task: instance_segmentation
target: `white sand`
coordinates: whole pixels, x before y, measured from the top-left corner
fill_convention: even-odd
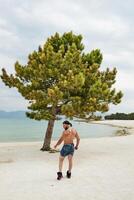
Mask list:
[[[74,167],[72,173],[72,178],[68,180],[65,176],[61,181],[56,181],[56,175],[58,164],[58,153],[51,154],[46,152],[39,151],[42,144],[40,142],[14,143],[0,143],[0,200],[49,200],[53,199],[58,200],[120,200],[134,200],[134,135],[128,135],[128,136],[82,139],[79,150],[75,152],[74,161]],[[64,176],[67,169],[67,160],[65,160],[64,168],[63,172]]]

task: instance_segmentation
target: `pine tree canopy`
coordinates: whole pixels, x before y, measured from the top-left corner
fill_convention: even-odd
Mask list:
[[[115,88],[112,87],[115,82],[117,70],[114,67],[111,71],[108,67],[105,71],[100,69],[102,61],[102,55],[99,49],[94,50],[88,53],[84,53],[84,46],[82,42],[82,36],[73,34],[73,32],[69,32],[62,35],[57,33],[46,40],[43,46],[39,46],[38,50],[31,53],[28,57],[27,64],[22,66],[18,61],[15,64],[15,74],[8,74],[6,70],[3,67],[1,77],[4,83],[9,87],[15,87],[24,98],[29,101],[27,116],[30,118],[38,120],[47,119],[45,120],[56,119],[56,115],[64,115],[71,118],[75,116],[76,117],[84,118],[97,111],[104,112],[108,111],[111,103],[116,105],[120,103],[123,95],[121,91],[116,92]]]

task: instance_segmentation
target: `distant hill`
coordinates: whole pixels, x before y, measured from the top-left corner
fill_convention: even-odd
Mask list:
[[[11,111],[13,112],[0,111],[0,118],[26,118],[26,116],[25,111]]]
[[[14,118],[27,118],[25,112],[27,111],[13,111],[9,112],[1,110],[0,111],[0,118],[9,118],[7,119]],[[101,114],[98,112],[96,112],[96,116],[102,116],[102,118],[104,118],[106,114],[102,113]],[[66,117],[64,116],[58,116],[59,121],[60,119],[64,119]],[[111,114],[109,113],[108,113],[109,115]]]
[[[26,111],[15,111],[9,112],[0,110],[0,119],[4,118],[11,119],[25,119],[25,118],[29,119],[26,115],[26,113],[25,115]],[[58,120],[62,119],[66,118],[65,117],[61,115],[62,116],[57,116],[58,118],[57,117]]]

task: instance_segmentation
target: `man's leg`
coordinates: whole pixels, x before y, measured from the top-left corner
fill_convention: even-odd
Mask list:
[[[58,174],[57,179],[58,180],[60,180],[62,177],[63,179],[62,170],[63,165],[64,157],[60,155],[59,160],[59,172],[57,172],[57,176]]]
[[[70,153],[70,155],[68,155],[69,166],[69,170],[68,170],[70,174],[72,169],[73,163],[73,157]]]
[[[73,155],[69,154],[71,155],[68,155],[69,166],[66,176],[68,177],[66,178],[71,178],[71,173],[73,162]]]
[[[62,172],[62,170],[64,158],[65,157],[61,156],[59,158],[59,172]]]

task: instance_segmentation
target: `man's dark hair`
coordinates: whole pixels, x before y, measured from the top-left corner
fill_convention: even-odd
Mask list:
[[[62,123],[65,124],[72,126],[72,124],[67,120],[66,120]]]

